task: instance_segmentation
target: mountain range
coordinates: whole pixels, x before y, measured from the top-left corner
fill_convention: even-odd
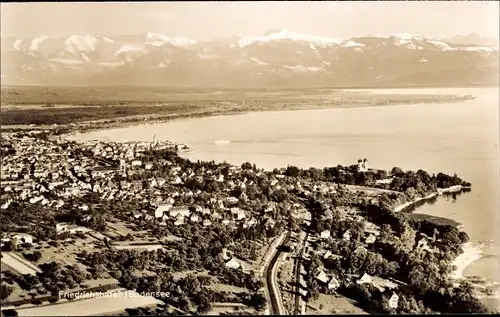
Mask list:
[[[275,29],[256,37],[239,35],[207,41],[200,41],[154,33],[133,34],[112,36],[100,35],[74,35],[63,37],[42,36],[34,38],[1,37],[1,79],[3,85],[46,85],[57,86],[76,85],[95,86],[110,85],[165,86],[211,88],[219,87],[232,88],[368,87],[468,85],[499,85],[499,61],[498,42],[475,34],[445,38],[439,38],[408,34],[382,35],[371,35],[342,39],[301,34],[282,29]]]

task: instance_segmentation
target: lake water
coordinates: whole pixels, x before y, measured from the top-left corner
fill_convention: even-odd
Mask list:
[[[185,155],[189,158],[205,160],[226,161],[237,164],[248,161],[266,169],[291,165],[303,167],[318,167],[353,164],[360,158],[367,158],[371,167],[389,169],[395,166],[415,170],[420,168],[432,173],[442,172],[450,174],[456,173],[474,186],[472,192],[457,196],[456,200],[443,198],[431,205],[425,205],[416,211],[452,218],[463,223],[472,243],[482,248],[483,257],[469,266],[464,272],[464,276],[480,276],[500,283],[499,220],[499,88],[446,88],[437,89],[371,90],[382,93],[410,93],[469,94],[476,96],[475,100],[458,103],[403,105],[397,106],[253,113],[235,116],[210,117],[91,132],[72,136],[73,139],[128,140],[149,140],[153,137],[188,143],[194,151]],[[489,305],[498,305],[498,300],[485,299]]]

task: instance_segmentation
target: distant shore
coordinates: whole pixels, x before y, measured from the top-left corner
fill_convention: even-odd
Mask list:
[[[26,124],[14,125],[2,124],[0,129],[5,131],[14,130],[38,129],[59,130],[69,129],[69,134],[82,133],[93,131],[122,128],[144,124],[155,124],[181,120],[209,117],[240,115],[256,112],[272,112],[306,110],[345,109],[356,108],[381,107],[418,104],[449,103],[457,103],[469,100],[474,97],[468,96],[447,95],[427,96],[423,101],[418,98],[424,98],[420,95],[413,96],[416,100],[401,99],[413,97],[409,94],[393,95],[387,101],[376,103],[347,103],[329,104],[321,103],[320,100],[310,100],[304,104],[295,102],[266,104],[258,106],[253,105],[251,106],[240,105],[219,108],[213,107],[207,110],[203,108],[198,108],[180,113],[156,114],[147,114],[85,121],[66,124],[48,124],[40,125]],[[73,108],[71,107],[63,107],[69,114]],[[110,109],[119,106],[109,106]],[[382,95],[382,97],[389,98],[388,96]],[[78,105],[73,106],[77,109]],[[15,111],[23,111],[21,105],[21,110]]]

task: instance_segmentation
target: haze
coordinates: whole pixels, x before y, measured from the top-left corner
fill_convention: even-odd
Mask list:
[[[296,32],[340,38],[372,34],[417,33],[432,36],[449,36],[474,33],[489,37],[498,38],[499,8],[498,2],[470,1],[388,2],[194,2],[160,3],[156,2],[98,3],[1,3],[1,26],[2,36],[30,37],[44,34],[50,36],[67,36],[73,34],[102,34],[111,35],[147,32],[155,32],[173,36],[183,36],[198,40],[206,40],[238,34],[249,35],[259,35],[270,29],[285,28]]]

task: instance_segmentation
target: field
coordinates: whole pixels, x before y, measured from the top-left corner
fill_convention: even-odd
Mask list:
[[[413,95],[383,94],[332,89],[276,90],[213,90],[181,89],[156,87],[61,87],[18,86],[14,87],[1,87],[1,124],[12,126],[34,124],[45,125],[64,124],[104,120],[133,122],[148,120],[166,120],[178,118],[257,111],[309,109],[343,107],[377,106],[399,104],[443,102],[454,102],[464,98],[450,95]]]
[[[358,307],[354,301],[342,296],[338,295],[330,295],[320,294],[319,298],[315,301],[308,304],[306,310],[306,314],[311,315],[320,315],[343,314],[367,314],[365,311]]]

